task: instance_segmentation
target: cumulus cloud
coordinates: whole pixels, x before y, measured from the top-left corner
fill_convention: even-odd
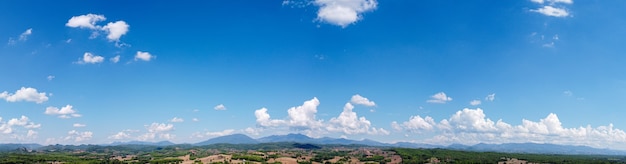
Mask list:
[[[264,108],[262,108],[255,111],[255,114],[257,125],[263,127],[274,127],[282,125],[286,123],[286,121],[277,119],[271,119],[269,113],[267,113],[268,109]]]
[[[55,77],[56,76],[49,75],[48,77],[47,75],[47,80],[50,81],[54,79]]]
[[[565,9],[563,8],[559,8],[551,6],[544,6],[541,8],[535,9],[529,11],[540,13],[547,16],[560,17],[564,17],[569,16],[569,12]]]
[[[81,127],[86,127],[86,125],[85,124],[75,123],[74,122],[73,127],[78,127],[76,128]]]
[[[184,122],[184,119],[176,117],[173,118],[169,121],[172,122],[176,122],[174,123]]]
[[[161,139],[165,139],[168,140],[174,138],[175,136],[169,133],[170,131],[174,130],[174,125],[172,124],[158,123],[153,123],[151,124],[146,126],[147,133],[144,134],[137,137],[138,140],[143,141],[150,140],[154,140],[157,136]]]
[[[257,120],[257,126],[263,128],[287,127],[291,130],[296,130],[303,131],[309,135],[318,136],[321,134],[329,132],[340,132],[346,134],[381,134],[385,135],[390,133],[388,131],[382,128],[376,128],[371,126],[371,122],[364,117],[358,117],[357,113],[353,111],[354,107],[350,102],[346,103],[343,111],[339,116],[331,118],[331,120],[327,122],[316,119],[317,108],[321,102],[316,98],[304,102],[302,106],[294,107],[288,109],[288,117],[285,119],[272,119],[268,113],[266,108],[262,108],[255,111],[255,115]],[[247,133],[258,134],[258,129],[247,129]]]
[[[110,41],[116,41],[116,46],[120,47],[120,45],[126,45],[124,44],[118,44],[120,38],[128,32],[130,26],[124,21],[120,21],[110,22],[103,26],[97,25],[97,23],[106,20],[106,17],[103,15],[93,14],[89,14],[77,16],[74,16],[67,21],[66,25],[67,27],[78,28],[84,28],[92,30],[92,34],[89,38],[94,38],[98,36],[99,32],[103,32],[107,33],[107,39]]]
[[[317,13],[317,19],[320,21],[343,27],[347,27],[347,26],[356,22],[362,19],[362,13],[370,11],[376,9],[377,5],[376,0],[315,0],[314,4],[320,7]]]
[[[424,118],[420,117],[422,116],[416,115],[418,116],[411,116],[408,121],[406,121],[401,124],[397,123],[395,120],[391,125],[394,130],[404,130],[402,129],[412,132],[422,133],[420,132],[425,131],[433,130],[433,129],[436,125],[433,118],[432,118],[428,116]]]
[[[481,103],[481,101],[479,100],[472,100],[471,102],[470,100],[470,105],[475,106],[482,104]]]
[[[144,61],[149,61],[154,58],[156,57],[152,55],[148,52],[137,51],[137,52],[134,58],[135,61],[141,60]]]
[[[32,121],[27,117],[22,115],[20,118],[12,118],[8,120],[10,121],[5,122],[1,122],[2,118],[0,118],[0,132],[3,134],[13,134],[14,132],[15,127],[20,127],[28,129],[40,128],[41,126],[41,124],[37,124]]]
[[[39,133],[33,130],[28,130],[27,133],[27,138],[36,138],[38,134]]]
[[[444,92],[439,92],[432,96],[430,100],[427,100],[428,103],[436,103],[443,104],[447,102],[452,101],[452,98],[447,96]]]
[[[227,108],[222,104],[220,104],[216,106],[215,105],[214,110],[226,110]]]
[[[331,118],[329,121],[329,125],[325,127],[328,131],[335,132],[341,132],[347,134],[390,134],[386,130],[382,129],[371,128],[371,122],[364,117],[358,117],[356,112],[353,111],[354,107],[351,103],[346,103],[344,107],[343,112],[337,117]]]
[[[573,0],[547,0],[548,3],[552,4],[561,3],[568,4],[572,4],[573,2]],[[546,0],[531,0],[531,2],[538,3],[538,4],[542,4],[546,2]]]
[[[433,137],[423,141],[428,143],[445,144],[457,143],[466,144],[489,143],[510,143],[523,142],[583,145],[595,147],[604,147],[620,145],[623,149],[626,145],[626,134],[623,130],[614,128],[612,124],[605,126],[591,127],[590,125],[573,128],[569,128],[563,127],[561,122],[556,114],[550,113],[544,118],[534,122],[523,118],[521,125],[512,125],[501,120],[493,121],[487,117],[483,110],[479,108],[475,109],[470,109],[466,108],[458,111],[448,119],[444,119],[437,123],[427,117],[423,119],[418,116],[412,116],[409,122],[415,120],[416,129],[431,129],[436,133]],[[392,127],[396,127],[407,128],[405,124],[399,124],[396,122],[392,122]]]
[[[117,133],[108,137],[109,139],[120,140],[127,139],[131,138],[131,136],[128,132],[124,131],[121,131]]]
[[[200,120],[197,118],[192,118],[192,121],[197,122]]]
[[[64,139],[68,141],[79,142],[90,140],[92,138],[93,134],[91,131],[80,132],[75,130],[70,130],[67,135]]]
[[[155,123],[150,124],[152,125],[147,126],[147,128],[148,132],[155,133],[167,132],[172,130],[174,129],[174,125],[173,124]]]
[[[118,21],[114,22],[110,22],[101,29],[105,31],[108,33],[107,38],[110,41],[119,41],[120,37],[128,32],[129,25],[124,21]]]
[[[46,108],[46,110],[44,113],[48,115],[58,115],[59,118],[71,118],[80,117],[83,115],[78,114],[78,112],[74,110],[72,105],[66,105],[66,106],[59,109],[59,108],[51,106]]]
[[[83,64],[91,64],[102,63],[104,61],[104,57],[96,55],[93,54],[89,52],[85,52],[83,56],[83,58],[79,59],[80,60],[76,63]]]
[[[272,127],[285,126],[291,129],[296,130],[300,130],[310,132],[313,130],[319,130],[322,126],[322,120],[317,120],[316,118],[317,108],[320,102],[316,97],[312,99],[304,102],[302,106],[294,107],[287,110],[288,114],[288,118],[284,119],[271,119],[268,113],[266,108],[262,108],[255,111],[256,121],[257,119],[257,125],[263,127]]]
[[[360,96],[362,95],[357,94],[355,95],[353,95],[350,102],[354,104],[367,106],[371,107],[372,106],[376,106],[375,102],[373,101],[371,101],[367,98]]]
[[[106,20],[106,19],[103,15],[91,14],[92,13],[89,14],[77,16],[74,16],[68,20],[68,22],[66,24],[67,27],[80,28],[96,29],[100,28],[95,24],[98,22]]]
[[[44,102],[48,100],[48,97],[47,97],[45,92],[38,92],[37,89],[29,87],[22,87],[13,94],[9,93],[6,91],[0,93],[0,99],[4,99],[8,102],[16,102],[23,101],[34,102],[39,104]]]

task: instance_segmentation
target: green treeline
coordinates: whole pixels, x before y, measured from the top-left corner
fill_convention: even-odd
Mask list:
[[[481,152],[463,151],[443,149],[419,149],[395,148],[390,151],[394,151],[402,157],[403,163],[428,163],[433,157],[445,163],[496,163],[500,161],[504,161],[508,158],[514,158],[535,163],[577,163],[593,164],[618,163],[626,163],[626,157],[620,156],[581,155],[575,155],[533,154],[508,153],[490,152]]]

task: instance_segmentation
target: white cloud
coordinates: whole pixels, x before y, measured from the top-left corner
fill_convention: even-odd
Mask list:
[[[24,87],[20,87],[22,88],[18,90],[13,94],[9,93],[6,91],[0,93],[0,99],[4,99],[8,102],[15,102],[22,101],[35,102],[39,104],[44,102],[48,100],[48,97],[47,97],[45,92],[38,93],[37,89],[28,87],[28,88]]]
[[[58,115],[59,118],[70,118],[81,117],[81,115],[77,113],[78,112],[73,109],[73,106],[69,105],[65,105],[67,106],[63,107],[60,109],[56,107],[51,106],[46,108],[45,114],[50,115]]]
[[[266,108],[262,108],[255,111],[255,115],[257,120],[257,126],[261,128],[287,128],[290,130],[302,131],[310,136],[319,136],[322,134],[330,132],[338,132],[346,134],[381,134],[386,135],[390,133],[382,128],[376,128],[371,126],[371,122],[364,117],[358,117],[357,113],[353,111],[354,107],[350,102],[346,103],[343,112],[337,117],[330,118],[330,121],[326,122],[316,119],[317,108],[321,102],[316,98],[304,102],[302,106],[293,107],[288,110],[288,117],[285,119],[272,119],[268,113]],[[263,129],[257,129],[251,128],[244,131],[250,134],[257,134]]]
[[[325,126],[327,130],[333,132],[341,132],[347,134],[377,134],[382,131],[377,131],[376,128],[371,128],[371,122],[364,117],[358,117],[356,112],[353,111],[354,107],[351,103],[346,103],[344,107],[343,112],[337,117],[331,118],[329,121],[329,125]],[[383,131],[382,134],[386,134]]]
[[[447,96],[444,92],[439,92],[432,96],[430,100],[427,100],[428,103],[438,103],[443,104],[447,102],[452,101],[452,98]]]
[[[362,19],[362,13],[376,9],[377,5],[376,0],[315,0],[313,3],[320,7],[317,13],[317,18],[319,21],[326,22],[331,24],[340,26],[345,28],[349,25],[354,23]]]
[[[36,138],[38,134],[39,133],[33,130],[28,130],[27,133],[27,138]]]
[[[601,126],[594,128],[588,125],[575,128],[567,128],[563,127],[561,122],[556,114],[551,113],[546,117],[536,122],[524,119],[520,125],[512,125],[501,120],[493,121],[487,117],[482,109],[466,109],[457,112],[448,119],[444,119],[437,123],[427,117],[423,119],[418,116],[414,116],[408,121],[402,124],[393,121],[391,126],[395,129],[407,128],[408,125],[416,125],[413,129],[425,130],[432,129],[435,134],[432,138],[426,139],[422,142],[427,142],[435,144],[446,144],[457,143],[466,144],[489,143],[497,144],[502,143],[516,143],[521,142],[544,143],[576,145],[583,145],[595,147],[601,147],[626,148],[626,132],[620,129],[615,129],[612,124],[605,126]],[[415,132],[425,132],[423,131],[412,131]],[[414,122],[409,124],[407,122]]]
[[[192,118],[192,121],[197,122],[200,120],[197,118]]]
[[[19,119],[17,118],[13,118],[6,122],[1,122],[0,123],[0,132],[4,134],[14,134],[14,128],[17,127],[22,127],[28,129],[40,128],[41,126],[41,124],[37,124],[31,121],[30,120],[28,117],[22,115]],[[3,119],[1,118],[0,118],[0,121]]]
[[[131,138],[130,134],[125,131],[121,131],[117,133],[108,137],[110,139],[118,140],[127,139]]]
[[[114,63],[118,63],[120,59],[120,55],[116,55],[115,57],[111,58],[110,57],[110,61]]]
[[[481,101],[479,100],[472,100],[471,102],[470,100],[470,105],[474,106],[482,104],[481,103]]]
[[[110,22],[101,29],[107,32],[108,32],[107,39],[109,39],[109,41],[119,41],[120,37],[128,32],[129,25],[124,21],[117,21],[115,22]]]
[[[98,29],[101,27],[96,26],[96,23],[102,21],[106,20],[107,19],[103,15],[89,14],[85,14],[87,15],[74,16],[67,21],[66,26],[76,28],[85,28],[94,29]]]
[[[175,136],[169,133],[170,131],[174,130],[174,125],[172,124],[158,123],[153,123],[149,125],[145,125],[148,132],[144,134],[137,137],[138,140],[143,141],[150,140],[154,140],[157,136],[161,139],[169,140],[175,137]]]
[[[205,135],[211,137],[216,137],[228,135],[229,135],[236,131],[233,129],[226,129],[226,130],[215,132],[206,132]]]
[[[175,122],[176,123],[180,122],[184,122],[184,119],[176,117],[173,118],[169,121],[171,122]]]
[[[47,80],[50,81],[54,79],[55,77],[56,76],[49,75],[48,77],[47,75]]]
[[[264,130],[261,128],[253,128],[249,127],[245,129],[244,128],[244,132],[248,134],[254,135],[258,135]]]
[[[214,110],[226,110],[227,108],[222,104],[220,104],[216,106],[215,105]]]
[[[542,6],[544,7],[535,10],[531,10],[529,11],[540,13],[547,16],[560,17],[565,17],[569,15],[569,12],[563,8],[557,8],[550,6]]]
[[[25,32],[24,32],[19,35],[18,40],[16,40],[14,38],[10,37],[7,44],[10,45],[15,45],[19,39],[19,41],[23,41],[22,42],[27,40],[28,38],[32,33],[32,28],[27,29]]]
[[[29,37],[32,33],[32,28],[27,29],[25,32],[24,31],[21,35],[20,33],[19,40],[22,41],[26,41],[28,39],[28,35]]]
[[[408,121],[401,123],[403,124],[398,124],[397,122],[393,121],[391,125],[394,130],[400,130],[404,129],[411,132],[421,133],[423,131],[428,131],[433,130],[433,129],[436,125],[433,118],[432,118],[428,116],[424,118],[420,117],[422,116],[416,115],[418,116],[411,116]]]
[[[73,127],[78,127],[76,128],[81,127],[86,127],[86,125],[85,124],[75,123],[74,122]]]
[[[457,111],[448,121],[452,127],[458,129],[466,131],[477,131],[482,132],[495,130],[494,122],[489,119],[485,119],[486,115],[484,114],[482,109],[479,108],[475,110],[465,108],[461,111]]]
[[[293,127],[304,128],[308,129],[309,128],[316,128],[321,126],[321,120],[316,120],[317,107],[318,107],[320,103],[318,99],[316,97],[308,101],[305,101],[303,105],[302,106],[294,107],[288,109],[289,120],[288,121],[289,125]]]
[[[156,58],[148,52],[137,51],[137,52],[134,58],[135,61],[140,60],[145,61],[149,61],[154,58]]]
[[[153,133],[157,133],[166,132],[170,131],[174,129],[174,125],[173,124],[155,123],[150,124],[152,125],[147,126],[147,128],[148,132]]]
[[[274,127],[285,126],[291,129],[296,130],[302,130],[310,134],[314,130],[319,130],[322,126],[322,120],[316,120],[317,108],[319,104],[319,100],[316,98],[312,99],[304,102],[302,106],[294,107],[288,109],[288,119],[271,119],[268,113],[266,108],[262,108],[255,111],[256,121],[257,119],[257,125],[263,127]]]
[[[376,106],[375,102],[373,101],[371,101],[367,98],[360,96],[362,95],[357,94],[355,95],[353,95],[350,102],[354,104],[367,106],[369,107]]]
[[[127,44],[119,42],[120,38],[124,35],[129,31],[129,25],[125,21],[119,20],[121,21],[110,22],[103,26],[97,25],[95,24],[106,19],[104,15],[88,14],[85,15],[75,16],[71,18],[66,24],[67,27],[78,28],[86,28],[92,30],[92,35],[88,38],[92,39],[98,37],[100,34],[100,32],[104,32],[108,35],[106,36],[109,41],[115,41],[115,45],[118,47],[128,46]]]
[[[104,61],[104,57],[96,55],[93,54],[89,52],[85,52],[82,59],[78,59],[80,60],[76,63],[83,64],[91,64],[102,63]]]
[[[491,102],[495,100],[495,95],[497,94],[493,93],[488,95],[485,97],[486,102],[487,101],[491,101]]]
[[[391,124],[392,129],[397,130],[395,131],[399,131],[403,129],[401,125],[396,122],[398,121],[393,121]]]
[[[282,125],[286,123],[284,120],[275,120],[271,119],[269,114],[266,112],[269,111],[265,108],[262,108],[255,111],[255,113],[256,121],[259,126],[266,127],[274,127]]]
[[[70,132],[69,130],[67,137],[66,135],[65,140],[67,140],[75,142],[80,142],[89,140],[92,138],[93,134],[91,131],[80,132],[75,130],[71,130]]]
[[[571,4],[574,2],[571,0],[547,0],[547,2],[551,3],[549,4],[563,3],[567,4]],[[536,3],[541,4],[542,4],[546,1],[542,0],[532,0],[530,1]]]
[[[532,2],[542,4],[544,3],[544,0],[531,0]]]

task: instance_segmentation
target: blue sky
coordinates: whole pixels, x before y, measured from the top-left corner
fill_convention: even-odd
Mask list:
[[[604,148],[626,149],[626,123],[622,117],[626,88],[625,61],[626,21],[623,1],[532,0],[491,1],[333,0],[247,1],[226,1],[188,2],[161,1],[142,3],[120,1],[6,1],[0,2],[0,38],[5,41],[0,47],[0,143],[76,144],[139,140],[148,141],[170,140],[176,143],[192,143],[227,134],[242,133],[255,138],[275,134],[300,133],[315,137],[367,138],[387,142],[404,141],[445,145],[455,143],[463,144],[525,142],[582,145]]]

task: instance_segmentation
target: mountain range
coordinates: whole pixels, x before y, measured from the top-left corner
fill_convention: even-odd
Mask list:
[[[216,144],[250,144],[267,143],[290,142],[309,144],[326,145],[330,144],[339,145],[357,145],[383,147],[421,148],[435,148],[459,150],[469,151],[490,152],[523,153],[550,154],[582,154],[605,155],[626,155],[626,151],[606,149],[602,149],[585,146],[559,145],[555,144],[525,143],[483,144],[469,145],[453,144],[448,146],[424,144],[405,142],[399,142],[391,144],[366,139],[362,140],[352,140],[341,138],[331,138],[327,137],[319,138],[313,138],[300,134],[274,135],[255,139],[243,134],[232,134],[213,138],[190,145],[196,146],[200,146]],[[42,145],[36,144],[0,144],[0,151],[23,150],[31,150],[43,147]],[[128,142],[116,142],[102,146],[138,145],[161,146],[177,145],[168,141],[153,142],[135,141]]]

